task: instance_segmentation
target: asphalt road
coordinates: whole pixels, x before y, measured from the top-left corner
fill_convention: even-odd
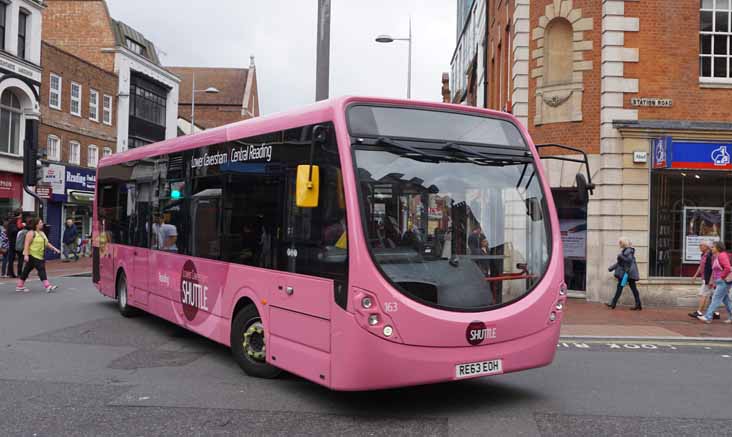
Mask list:
[[[25,436],[269,435],[296,436],[356,435],[379,436],[411,435],[418,436],[447,435],[513,436],[698,435],[715,436],[732,435],[732,344],[613,342],[594,340],[560,343],[557,359],[551,367],[521,373],[438,385],[365,393],[335,393],[290,375],[272,381],[247,378],[232,361],[227,349],[149,315],[127,320],[118,315],[113,302],[99,295],[86,277],[59,279],[60,289],[51,295],[41,292],[39,283],[31,283],[32,294],[16,294],[11,284],[0,285],[0,435]]]

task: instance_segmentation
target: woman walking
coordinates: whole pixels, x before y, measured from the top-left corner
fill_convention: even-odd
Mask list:
[[[47,293],[49,293],[56,289],[57,285],[52,285],[48,280],[45,268],[45,262],[44,257],[46,247],[60,254],[60,250],[55,247],[51,244],[43,231],[43,220],[39,218],[30,220],[27,226],[29,230],[26,234],[24,244],[23,257],[25,264],[17,284],[16,291],[21,292],[29,292],[30,290],[25,287],[25,282],[31,272],[35,267]]]
[[[732,271],[728,254],[725,251],[725,247],[722,242],[716,241],[712,246],[713,263],[712,264],[712,281],[717,286],[712,297],[712,301],[704,315],[697,318],[703,322],[712,323],[714,311],[722,302],[725,306],[728,313],[728,319],[724,323],[732,323],[732,305],[728,294],[729,290],[729,283],[726,281],[732,279]]]
[[[617,262],[608,268],[609,271],[613,272],[618,281],[616,292],[611,302],[605,304],[614,310],[626,284],[630,286],[635,300],[635,306],[630,310],[643,310],[636,283],[639,279],[639,274],[635,256],[635,250],[632,246],[631,241],[624,237],[620,237],[619,242],[620,252],[617,257]]]

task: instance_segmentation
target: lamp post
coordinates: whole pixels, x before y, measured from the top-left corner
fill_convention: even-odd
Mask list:
[[[380,35],[375,38],[375,41],[381,43],[391,43],[395,41],[408,41],[408,68],[407,91],[407,98],[411,100],[411,83],[412,55],[412,39],[411,16],[409,22],[409,33],[407,38],[395,38],[389,35]]]
[[[194,133],[195,121],[195,94],[201,92],[209,94],[217,94],[221,91],[214,87],[209,87],[205,89],[201,90],[196,90],[196,84],[195,73],[193,73],[192,78],[192,92],[191,97],[192,101],[191,116],[191,126],[189,131],[189,135],[190,134]]]

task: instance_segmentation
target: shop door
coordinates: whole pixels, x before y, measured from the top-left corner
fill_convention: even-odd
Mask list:
[[[557,209],[564,251],[565,273],[565,281],[570,291],[583,294],[586,292],[586,282],[587,260],[586,250],[587,236],[587,203],[580,200],[577,190],[572,188],[556,188],[552,190]]]

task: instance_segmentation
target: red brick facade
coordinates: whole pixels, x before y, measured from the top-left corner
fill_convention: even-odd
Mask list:
[[[73,54],[107,71],[114,71],[114,53],[101,51],[100,48],[112,48],[116,46],[116,41],[114,36],[106,3],[102,0],[46,0],[46,7],[43,18],[42,40]]]
[[[112,109],[116,111],[116,90],[118,79],[115,74],[105,71],[85,61],[44,42],[42,46],[41,55],[44,72],[40,95],[41,105],[41,125],[39,131],[39,141],[42,148],[48,144],[49,134],[58,137],[61,145],[61,162],[69,164],[69,142],[76,141],[81,145],[79,166],[86,167],[88,162],[88,147],[95,144],[98,148],[99,158],[103,157],[103,151],[106,146],[116,153],[116,117],[113,111],[111,125],[103,124],[103,95],[112,96]],[[54,109],[49,106],[51,74],[59,75],[62,79],[61,110]],[[75,82],[81,85],[81,117],[70,114],[71,100],[71,82]],[[99,93],[98,108],[98,121],[91,120],[90,103],[90,93],[92,89]]]

